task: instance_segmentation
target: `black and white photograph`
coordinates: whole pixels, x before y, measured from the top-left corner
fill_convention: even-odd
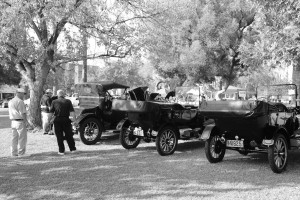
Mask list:
[[[283,199],[300,200],[300,4],[300,0],[0,0],[0,200],[230,200],[274,200]]]

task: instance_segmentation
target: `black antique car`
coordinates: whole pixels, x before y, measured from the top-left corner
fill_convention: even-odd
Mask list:
[[[131,100],[121,100],[117,99],[113,101],[113,110],[118,111],[126,111],[128,116],[120,122],[117,127],[120,131],[120,142],[124,148],[128,149],[135,148],[139,145],[141,139],[147,142],[154,140],[156,141],[156,149],[161,156],[173,154],[176,149],[179,139],[187,140],[193,138],[198,138],[200,137],[203,120],[198,111],[198,106],[187,101],[181,102],[186,104],[181,104],[174,102],[169,102],[163,101],[159,98],[160,101],[156,100],[157,93],[153,93],[149,95],[142,93],[140,89],[139,95],[136,95],[137,92],[133,91],[135,95],[131,94]],[[186,89],[180,94],[181,96],[185,95],[184,91],[189,91]]]
[[[203,102],[200,107],[200,111],[208,120],[204,123],[205,128],[201,136],[205,141],[205,150],[206,156],[209,162],[214,163],[222,161],[224,157],[226,149],[235,150],[245,155],[252,152],[258,152],[267,153],[270,166],[273,172],[280,173],[286,169],[288,158],[288,150],[294,148],[300,147],[300,135],[296,134],[299,132],[299,122],[296,116],[298,112],[297,99],[297,87],[293,84],[280,84],[282,85],[261,86],[257,88],[257,100],[243,101],[211,101]]]
[[[127,90],[128,86],[120,84],[110,81],[101,81],[99,82],[91,82],[76,84],[75,87],[79,97],[79,105],[80,115],[76,119],[75,124],[78,124],[79,126],[74,128],[79,132],[80,139],[83,143],[89,145],[97,143],[99,141],[103,131],[110,130],[115,130],[118,123],[124,118],[126,113],[122,111],[111,110],[112,106],[112,99],[127,99]]]

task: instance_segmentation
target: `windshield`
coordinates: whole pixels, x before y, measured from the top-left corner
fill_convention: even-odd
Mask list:
[[[290,107],[294,107],[296,106],[296,102],[297,96],[296,97],[297,92],[297,88],[296,85],[292,84],[284,84],[280,85],[276,85],[262,86],[257,87],[257,100],[262,100],[267,102],[278,103],[283,103],[285,106]]]
[[[93,84],[79,84],[75,85],[75,92],[78,93],[78,96],[98,96],[102,93],[103,89],[101,85]]]
[[[113,89],[107,90],[107,92],[109,95],[110,96],[117,99],[126,99],[126,92],[127,90],[123,88],[117,88]]]

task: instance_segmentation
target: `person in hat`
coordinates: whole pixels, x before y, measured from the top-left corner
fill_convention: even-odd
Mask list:
[[[41,100],[41,110],[42,120],[43,134],[45,135],[50,134],[48,135],[53,135],[53,133],[51,132],[49,124],[52,117],[52,113],[49,110],[51,105],[52,99],[52,91],[51,89],[47,89]]]
[[[54,100],[51,105],[50,110],[50,112],[54,113],[54,118],[53,122],[54,126],[54,131],[57,138],[58,147],[59,149],[58,154],[63,156],[65,152],[64,139],[65,138],[68,144],[71,153],[73,153],[76,151],[75,142],[73,137],[72,126],[70,118],[70,113],[75,121],[76,118],[73,106],[70,100],[64,98],[65,94],[63,90],[58,90],[57,93],[58,99]]]
[[[26,110],[25,104],[23,101],[24,96],[26,93],[24,89],[23,88],[19,88],[16,92],[16,96],[11,100],[10,100],[8,104],[9,110],[9,117],[11,121],[12,134],[12,138],[11,155],[14,156],[20,156],[24,155],[26,151],[27,137],[27,130],[26,126],[28,125]],[[18,147],[19,144],[19,149]]]

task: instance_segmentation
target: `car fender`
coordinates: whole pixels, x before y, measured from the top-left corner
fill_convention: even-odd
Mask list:
[[[117,125],[116,128],[117,130],[121,130],[122,128],[126,126],[126,127],[130,125],[131,124],[130,120],[129,120],[126,118],[122,119]]]
[[[97,116],[93,113],[84,113],[86,114],[82,114],[77,117],[75,121],[78,125],[79,124],[84,120],[91,117],[97,118]]]
[[[277,127],[275,131],[273,133],[271,138],[267,137],[268,138],[263,139],[262,144],[266,146],[270,146],[274,145],[274,141],[273,136],[277,134],[278,133],[282,133],[285,137],[289,147],[290,147],[290,143],[289,136],[287,129],[283,126],[278,126],[280,127]]]
[[[164,123],[158,128],[157,133],[161,131],[164,127],[168,126],[172,126],[173,127],[177,130],[176,132],[178,139],[180,136],[180,135],[178,127],[173,123],[165,122],[167,123]]]
[[[276,130],[275,134],[276,133],[282,133],[285,137],[289,147],[290,147],[290,137],[287,129],[285,128],[287,127],[281,126]]]
[[[206,125],[201,135],[201,139],[204,140],[210,139],[209,138],[213,130],[216,126],[214,123],[212,124]]]

